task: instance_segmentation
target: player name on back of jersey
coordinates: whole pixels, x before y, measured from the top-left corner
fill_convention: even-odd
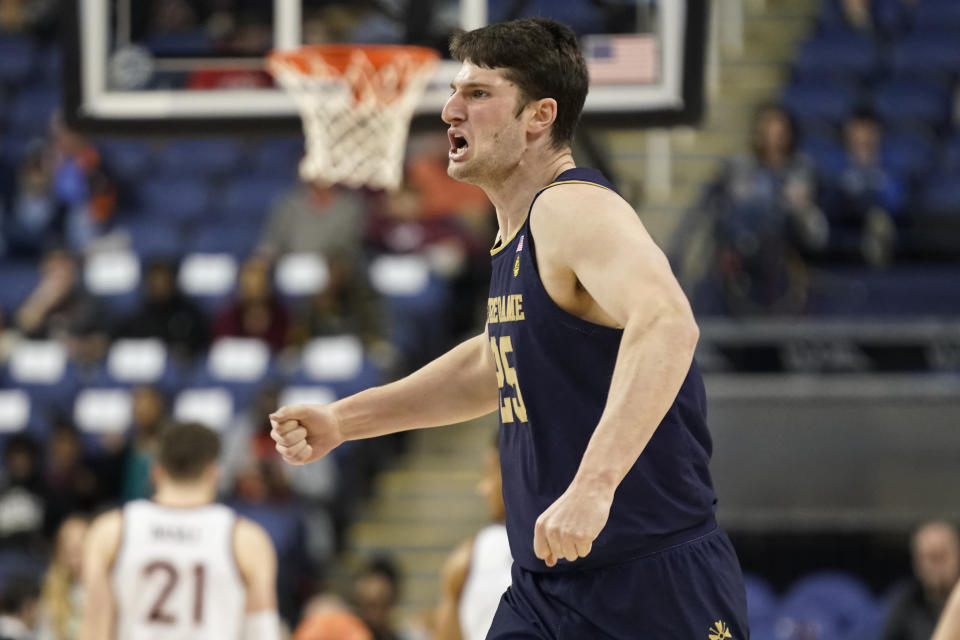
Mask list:
[[[487,320],[489,324],[524,321],[525,317],[522,308],[522,294],[513,294],[511,295],[488,298],[488,313]]]
[[[196,527],[187,527],[158,523],[151,526],[150,531],[151,538],[156,541],[189,544],[196,544],[200,542],[201,538],[201,529]]]

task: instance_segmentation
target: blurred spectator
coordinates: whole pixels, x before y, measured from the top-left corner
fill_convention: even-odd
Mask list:
[[[166,400],[163,394],[156,388],[148,386],[137,387],[133,392],[133,413],[132,440],[126,444],[119,454],[121,480],[119,484],[121,497],[125,501],[151,497],[153,493],[153,486],[151,478],[151,467],[154,457],[159,434],[169,421]]]
[[[8,549],[15,548],[21,551],[33,551],[41,546],[45,507],[39,446],[35,440],[29,436],[15,433],[6,440],[3,457],[3,480],[0,486],[0,547]]]
[[[57,11],[59,4],[56,0],[0,0],[0,31],[15,32],[30,32],[42,37],[54,35],[57,22]]]
[[[91,340],[105,348],[105,313],[100,304],[82,288],[80,281],[80,270],[75,258],[64,249],[53,249],[45,255],[40,266],[41,277],[37,286],[16,312],[16,324],[27,338],[53,338]]]
[[[192,359],[207,347],[209,340],[207,321],[199,307],[183,294],[178,287],[174,264],[164,260],[155,260],[148,264],[144,278],[142,306],[122,322],[117,333],[118,337],[143,338],[158,338],[165,342],[172,355],[179,359]]]
[[[935,521],[924,524],[914,533],[911,544],[915,581],[900,593],[894,602],[885,625],[883,640],[929,640],[952,589],[960,577],[960,539],[954,526],[944,522]]]
[[[494,445],[486,452],[482,476],[477,491],[484,498],[492,522],[476,535],[459,546],[447,559],[441,573],[441,600],[435,614],[434,625],[434,640],[479,640],[486,637],[503,594],[511,583],[512,558],[505,526],[505,507],[503,499],[501,471],[496,439]]]
[[[271,267],[265,258],[256,256],[248,259],[242,266],[235,298],[217,317],[214,328],[214,338],[228,336],[249,337],[262,339],[275,351],[279,351],[289,344],[290,336],[290,316],[284,301],[274,292]]]
[[[28,148],[18,171],[16,194],[10,197],[8,214],[4,222],[4,233],[7,253],[12,256],[33,258],[39,256],[50,244],[63,239],[63,209],[53,191],[52,157],[46,145],[36,140]]]
[[[838,226],[847,225],[859,226],[860,241],[859,247],[865,260],[871,265],[880,266],[887,265],[892,257],[896,232],[893,219],[901,213],[907,197],[906,181],[892,169],[884,164],[881,154],[883,132],[879,119],[869,110],[858,110],[849,117],[844,125],[844,143],[846,151],[846,164],[837,179],[838,198],[829,211],[831,222]]]
[[[58,531],[52,562],[44,578],[41,592],[38,640],[78,640],[82,613],[82,596],[81,575],[84,544],[89,524],[85,517],[73,516],[64,520]]]
[[[104,497],[99,480],[88,461],[84,460],[80,435],[72,425],[60,424],[54,430],[48,441],[48,452],[45,476],[45,493],[47,497],[45,520],[45,532],[50,536],[61,526],[61,522],[71,513],[93,511]]]
[[[35,633],[39,595],[39,589],[34,579],[26,576],[15,575],[5,580],[0,597],[0,640],[36,640]]]
[[[380,302],[362,270],[338,257],[333,257],[327,260],[329,279],[323,290],[308,298],[297,316],[294,328],[294,342],[302,344],[312,337],[354,334],[360,337],[367,349],[377,349],[386,347],[383,341],[384,330]]]
[[[908,30],[916,0],[829,0],[824,3],[823,16],[830,26],[841,26],[869,37],[877,37],[889,40]]]
[[[398,629],[396,623],[396,607],[400,597],[400,577],[399,572],[393,560],[384,555],[373,559],[354,579],[351,592],[353,605],[357,613],[373,634],[374,640],[413,640],[413,634]]]
[[[301,182],[279,198],[271,210],[260,240],[259,251],[271,256],[300,252],[317,253],[330,258],[335,257],[353,265],[359,263],[362,233],[366,222],[366,204],[362,194],[340,186],[324,187]]]
[[[52,117],[50,129],[54,154],[53,165],[53,190],[58,200],[66,209],[64,228],[64,235],[67,245],[74,251],[81,252],[107,230],[107,225],[114,213],[117,196],[115,186],[103,170],[99,153],[87,140],[69,128],[63,120],[62,114],[58,112]]]
[[[817,185],[815,168],[807,157],[797,151],[795,127],[788,113],[778,105],[765,105],[755,115],[752,154],[737,157],[728,162],[710,189],[707,203],[716,216],[719,268],[728,305],[733,312],[750,313],[770,312],[789,313],[802,311],[806,302],[807,292],[806,269],[800,254],[820,251],[826,244],[829,232],[825,217],[816,204]]]

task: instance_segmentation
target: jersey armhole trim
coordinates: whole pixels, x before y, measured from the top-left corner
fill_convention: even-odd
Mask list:
[[[233,511],[233,523],[228,529],[228,545],[231,562],[230,563],[233,568],[239,583],[244,586],[244,594],[245,600],[249,586],[248,582],[240,566],[238,551],[236,544],[237,540],[237,531],[241,520],[241,516]]]
[[[614,191],[607,186],[591,181],[590,180],[563,180],[550,183],[537,192],[528,209],[527,213],[519,225],[506,240],[499,242],[499,235],[493,246],[490,250],[490,255],[494,256],[499,253],[514,240],[518,233],[527,225],[534,206],[538,198],[547,190],[557,186],[572,184],[582,184],[589,185],[609,191]]]

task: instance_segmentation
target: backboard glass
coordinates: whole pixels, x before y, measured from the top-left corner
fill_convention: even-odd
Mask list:
[[[585,122],[613,126],[667,125],[696,122],[702,109],[706,0],[372,0],[345,2],[310,0],[87,0],[66,3],[64,102],[68,121],[81,130],[100,134],[197,133],[298,131],[301,127],[294,101],[265,73],[264,58],[269,51],[318,42],[403,43],[433,46],[445,54],[450,34],[457,28],[471,29],[504,19],[540,15],[561,20],[577,30],[591,74],[591,89],[584,109]],[[441,126],[439,115],[459,64],[447,57],[439,66],[415,114],[414,127]]]

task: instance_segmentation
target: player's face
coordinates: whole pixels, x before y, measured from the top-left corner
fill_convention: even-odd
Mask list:
[[[525,146],[525,138],[522,120],[518,115],[519,88],[504,77],[504,70],[479,67],[466,61],[451,84],[452,92],[441,114],[444,121],[451,126],[448,131],[450,144],[448,170],[449,175],[458,180],[483,186],[500,180],[520,163]]]

